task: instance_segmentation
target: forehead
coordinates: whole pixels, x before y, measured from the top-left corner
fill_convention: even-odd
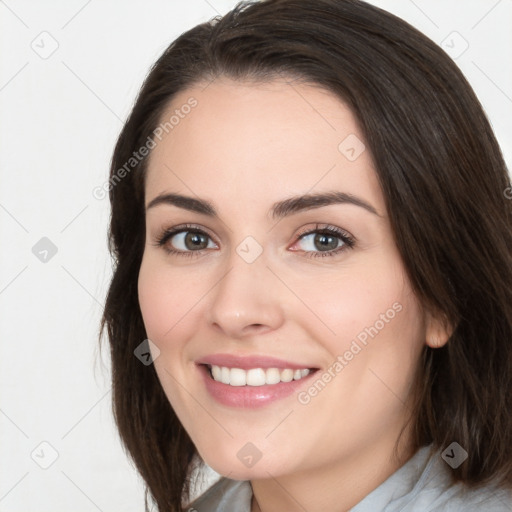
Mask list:
[[[150,157],[146,185],[146,204],[155,196],[164,192],[176,192],[197,195],[221,206],[236,199],[241,205],[249,201],[264,207],[287,196],[316,192],[339,190],[364,197],[378,209],[384,211],[383,201],[371,157],[358,124],[350,109],[335,95],[316,86],[278,81],[262,83],[237,82],[219,78],[210,84],[200,84],[182,91],[176,95],[162,116],[161,135]]]

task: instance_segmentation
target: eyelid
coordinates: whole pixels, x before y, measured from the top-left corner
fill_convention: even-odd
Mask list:
[[[348,239],[356,241],[355,237],[345,230],[334,225],[326,223],[314,223],[314,228],[309,225],[300,229],[297,234],[297,240],[306,235],[317,232],[325,231],[340,235]]]
[[[204,234],[208,236],[217,244],[216,238],[208,229],[203,226],[198,224],[188,223],[180,224],[169,228],[164,228],[161,233],[162,235],[170,237],[174,235],[184,231],[199,232]]]

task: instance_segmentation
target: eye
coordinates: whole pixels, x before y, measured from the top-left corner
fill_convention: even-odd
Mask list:
[[[201,229],[191,226],[178,226],[171,229],[165,230],[158,238],[155,245],[162,247],[170,254],[174,254],[188,256],[206,249],[214,249],[218,247],[213,241],[210,236]]]
[[[322,227],[317,224],[315,228],[304,231],[298,235],[298,239],[289,250],[305,252],[308,257],[319,257],[332,256],[351,248],[355,245],[355,239],[345,231],[334,226],[326,225]],[[205,231],[192,225],[181,225],[164,231],[157,239],[154,245],[165,249],[166,253],[181,256],[198,256],[205,250],[219,248]]]
[[[215,245],[209,241],[209,236],[205,234],[200,232],[190,231],[182,231],[172,236],[169,240],[172,246],[177,249],[183,251],[192,250],[190,251],[199,250],[215,247]]]
[[[354,238],[344,231],[334,226],[325,226],[321,228],[319,225],[314,229],[301,234],[291,250],[300,250],[309,253],[308,257],[318,257],[333,256],[354,246],[355,242]]]

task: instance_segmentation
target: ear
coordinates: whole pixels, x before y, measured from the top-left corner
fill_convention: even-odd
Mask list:
[[[425,337],[426,344],[432,348],[438,348],[442,347],[447,343],[453,332],[454,328],[450,324],[445,315],[441,314],[435,315],[427,312]]]

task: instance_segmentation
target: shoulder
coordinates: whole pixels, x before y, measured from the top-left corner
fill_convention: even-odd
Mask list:
[[[441,456],[441,452],[432,446],[424,446],[409,461],[352,509],[351,512],[373,512],[377,510],[386,512],[512,512],[512,491],[492,485],[473,487],[469,487],[462,483],[453,483],[450,473],[450,467]]]
[[[476,488],[469,488],[462,484],[458,484],[451,487],[442,493],[437,500],[433,501],[430,510],[444,512],[512,512],[512,491],[506,489],[489,486],[483,486]]]
[[[252,495],[252,489],[249,481],[238,481],[222,477],[202,494],[185,508],[185,512],[213,512],[219,510],[226,512],[250,512],[250,506]]]
[[[508,489],[489,484],[473,487],[469,487],[462,483],[452,484],[449,472],[451,467],[441,458],[441,452],[431,449],[426,467],[409,495],[411,500],[402,512],[414,512],[418,511],[427,512],[512,512],[512,489]]]

